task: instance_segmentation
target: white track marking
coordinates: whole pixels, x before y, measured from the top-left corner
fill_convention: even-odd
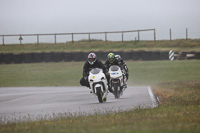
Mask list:
[[[152,108],[159,106],[157,104],[157,102],[155,98],[154,95],[150,86],[148,86],[148,90],[152,103]]]

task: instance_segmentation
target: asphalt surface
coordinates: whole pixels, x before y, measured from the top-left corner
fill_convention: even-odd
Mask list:
[[[87,115],[99,113],[104,113],[118,111],[130,110],[136,107],[148,108],[152,108],[157,106],[156,100],[150,87],[148,86],[136,86],[132,87],[128,87],[123,94],[119,99],[115,99],[113,93],[108,93],[107,102],[103,103],[99,103],[97,97],[90,93],[89,89],[85,87],[0,87],[0,123],[6,123],[11,121],[14,122],[18,122],[30,120],[47,119],[55,118],[56,117],[72,115],[76,116],[81,115]]]

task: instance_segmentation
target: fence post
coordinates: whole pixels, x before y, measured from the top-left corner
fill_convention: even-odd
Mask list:
[[[156,30],[154,28],[154,43],[156,40]]]
[[[140,41],[140,31],[138,29],[138,41]]]
[[[123,37],[124,33],[122,31],[122,43],[124,40],[124,35]]]
[[[188,29],[186,27],[186,40],[188,40]]]
[[[39,45],[39,35],[37,33],[37,45]]]
[[[107,32],[105,32],[105,42],[107,42]]]
[[[4,47],[4,34],[2,37],[3,45]]]
[[[55,45],[57,43],[56,38],[56,33],[54,36],[55,40]]]
[[[74,43],[74,37],[72,32],[72,43]]]
[[[89,44],[90,42],[90,34],[89,32],[88,36]]]
[[[137,45],[137,37],[135,37],[135,45]]]
[[[172,41],[172,34],[171,29],[169,29],[170,35],[170,41]]]

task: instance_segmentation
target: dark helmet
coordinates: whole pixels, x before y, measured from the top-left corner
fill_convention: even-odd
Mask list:
[[[108,59],[110,63],[113,63],[115,60],[115,54],[113,53],[109,53],[108,55]]]
[[[88,60],[89,64],[93,65],[95,63],[97,58],[96,59],[96,54],[94,53],[90,53],[88,56]]]

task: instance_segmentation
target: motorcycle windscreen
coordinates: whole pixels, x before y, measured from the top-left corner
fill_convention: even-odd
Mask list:
[[[110,67],[110,70],[113,71],[118,71],[119,70],[119,66],[115,65],[114,65]]]
[[[97,74],[102,70],[98,68],[94,68],[96,69],[92,69],[91,72],[93,74]]]

